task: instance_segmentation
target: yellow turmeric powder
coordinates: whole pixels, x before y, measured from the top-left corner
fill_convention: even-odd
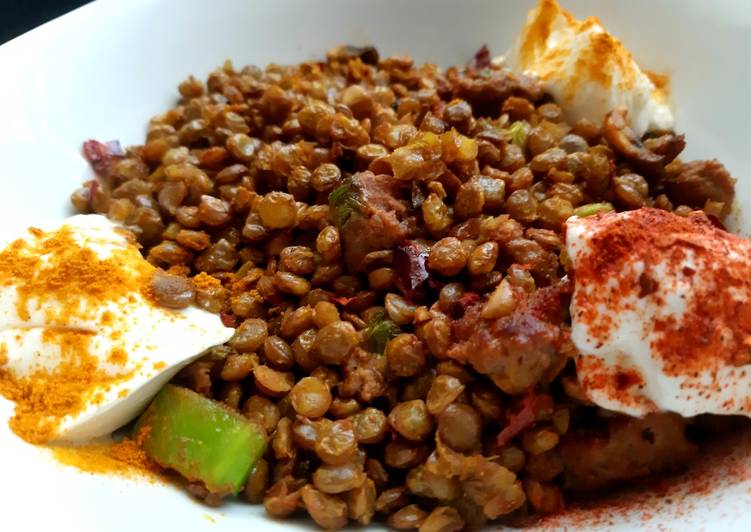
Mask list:
[[[221,281],[218,279],[204,272],[200,272],[194,277],[192,279],[195,287],[199,289],[207,289],[221,287]]]
[[[151,428],[146,426],[140,428],[134,438],[125,438],[121,441],[113,445],[111,449],[111,456],[120,462],[125,463],[140,470],[157,471],[161,469],[155,462],[148,457],[143,447],[144,444],[149,435]]]
[[[60,350],[60,361],[54,369],[39,369],[28,375],[20,376],[13,373],[10,369],[0,366],[0,395],[16,403],[14,415],[9,424],[13,431],[30,443],[44,443],[54,438],[59,423],[65,416],[80,412],[89,404],[96,404],[101,397],[97,397],[96,390],[130,377],[131,372],[113,375],[99,368],[98,359],[88,352],[91,334],[81,330],[46,329],[43,334],[43,341],[59,346]]]
[[[134,476],[145,477],[155,481],[162,469],[147,456],[142,446],[148,435],[148,428],[144,427],[134,438],[126,438],[118,442],[100,442],[79,446],[60,446],[50,447],[54,458],[60,463],[74,467],[82,471],[94,474],[104,474],[128,477]]]
[[[90,318],[91,308],[105,301],[113,301],[138,291],[147,296],[150,277],[154,270],[153,266],[144,261],[135,247],[113,248],[109,257],[103,259],[95,252],[77,242],[70,227],[64,226],[54,232],[46,233],[39,230],[29,230],[35,240],[17,239],[0,253],[0,286],[14,286],[18,292],[17,311],[22,320],[29,320],[31,307],[38,309],[44,307],[48,324],[68,325],[71,317]]]
[[[30,443],[43,443],[53,439],[60,422],[66,416],[75,414],[102,399],[102,390],[131,376],[134,371],[120,372],[101,368],[99,359],[89,349],[93,334],[90,330],[70,327],[75,321],[93,322],[102,304],[139,294],[148,297],[149,282],[155,268],[143,259],[135,246],[110,246],[109,255],[104,258],[77,241],[71,227],[65,225],[56,231],[46,232],[36,229],[29,229],[30,238],[16,240],[0,252],[0,286],[13,287],[17,292],[16,311],[21,320],[31,320],[32,314],[42,311],[46,328],[42,335],[42,342],[59,348],[59,362],[52,368],[36,368],[20,376],[8,367],[7,345],[3,344],[0,354],[0,395],[16,403],[15,413],[9,424],[13,431]],[[122,348],[114,348],[107,361],[111,366],[122,367],[128,362],[128,355]],[[103,312],[96,325],[112,325],[113,313]]]

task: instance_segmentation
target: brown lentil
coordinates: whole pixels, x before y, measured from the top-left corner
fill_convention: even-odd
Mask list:
[[[354,326],[350,323],[346,321],[337,321],[323,327],[318,332],[312,346],[313,353],[324,363],[338,364],[342,362],[349,352],[350,349],[357,344],[358,339]]]
[[[388,417],[389,423],[394,430],[407,439],[413,441],[420,441],[425,439],[431,432],[433,428],[433,422],[428,412],[424,401],[419,399],[398,404],[391,412]]]
[[[253,395],[247,399],[243,407],[243,414],[250,419],[256,420],[260,426],[264,427],[270,434],[276,427],[281,415],[278,407],[270,400],[259,395]]]
[[[456,532],[464,528],[464,523],[457,510],[451,507],[441,506],[434,509],[425,519],[418,529],[421,532]]]
[[[421,372],[425,368],[426,358],[422,343],[414,334],[410,334],[404,333],[397,336],[389,341],[386,346],[385,354],[389,367],[394,374],[401,377],[406,377],[413,376]]]
[[[480,442],[482,427],[480,416],[472,406],[465,404],[458,404],[454,403],[447,406],[443,409],[438,417],[438,433],[443,441],[450,447],[459,452],[470,452],[474,450],[479,446]]]
[[[243,352],[254,352],[261,348],[268,334],[268,326],[266,321],[258,318],[251,318],[242,322],[236,330],[234,335],[228,343],[233,348]]]
[[[454,237],[448,237],[438,241],[431,249],[428,259],[428,266],[442,275],[447,276],[453,276],[459,273],[465,266],[469,255],[458,239]]]
[[[421,509],[415,504],[410,504],[398,510],[389,516],[387,520],[387,525],[391,528],[399,530],[411,530],[418,529],[426,519],[428,513]]]
[[[325,529],[339,529],[345,527],[347,520],[347,505],[343,501],[336,497],[321,492],[317,490],[310,485],[306,485],[301,489],[302,502],[312,519],[320,526]]]
[[[326,412],[331,404],[332,398],[327,384],[314,377],[305,377],[296,383],[290,392],[291,401],[294,409],[299,414],[309,418],[317,418],[323,416]]]
[[[355,429],[355,435],[358,443],[369,444],[377,443],[383,440],[386,434],[388,426],[385,414],[380,410],[373,408],[367,408],[353,415],[352,419]]]

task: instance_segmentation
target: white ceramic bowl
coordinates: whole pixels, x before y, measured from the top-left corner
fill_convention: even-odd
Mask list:
[[[201,77],[230,57],[237,65],[293,62],[320,57],[335,43],[375,44],[383,54],[408,53],[418,61],[433,61],[445,66],[464,63],[485,42],[494,53],[505,51],[518,31],[534,0],[428,0],[367,2],[356,0],[277,0],[273,2],[246,0],[101,0],[54,21],[0,47],[0,210],[3,230],[67,215],[69,193],[92,174],[79,153],[84,139],[119,139],[125,144],[141,143],[148,118],[174,103],[177,85],[189,72]],[[629,1],[563,0],[578,17],[597,15],[616,36],[620,37],[644,67],[671,74],[679,130],[687,134],[686,158],[719,158],[739,180],[740,215],[736,223],[743,232],[751,233],[751,183],[745,179],[751,172],[751,105],[751,12],[746,1],[654,0]],[[8,430],[4,421],[11,413],[11,404],[0,400],[0,529],[10,531],[52,529],[84,532],[150,530],[270,530],[311,525],[269,520],[261,508],[238,504],[213,510],[194,503],[181,491],[165,486],[87,475],[54,463],[43,451],[23,443]],[[694,481],[669,489],[667,497],[653,499],[636,495],[616,507],[547,521],[547,527],[627,529],[750,529],[751,514],[747,514],[751,476],[743,473],[751,464],[751,446],[739,445],[732,454],[692,474],[713,480],[705,487]]]

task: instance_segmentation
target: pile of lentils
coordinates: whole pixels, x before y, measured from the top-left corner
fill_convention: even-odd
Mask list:
[[[684,139],[669,132],[637,140],[617,112],[600,125],[583,120],[571,124],[535,79],[515,75],[491,63],[485,48],[465,67],[416,66],[409,57],[381,58],[373,47],[340,46],[328,52],[326,61],[236,69],[229,61],[202,81],[191,76],[179,85],[178,105],[150,121],[144,144],[122,150],[117,142],[86,141],[83,149],[97,176],[71,195],[79,212],[104,214],[135,232],[147,260],[161,268],[152,285],[160,303],[177,309],[190,303],[219,314],[226,325],[237,327],[234,337],[182,371],[175,382],[229,405],[257,423],[268,435],[267,451],[249,478],[243,496],[278,519],[303,511],[326,530],[382,518],[389,527],[427,532],[478,529],[491,520],[513,524],[563,510],[564,463],[558,450],[572,426],[595,410],[577,388],[566,308],[555,326],[561,338],[542,371],[520,362],[509,375],[489,374],[451,353],[455,323],[470,305],[483,305],[479,320],[496,320],[515,312],[516,297],[559,286],[567,271],[561,231],[568,216],[652,206],[685,215],[698,208],[715,217],[724,215],[733,196],[723,184],[722,167],[683,164],[676,158]],[[222,502],[196,483],[186,485],[195,496],[214,504]]]

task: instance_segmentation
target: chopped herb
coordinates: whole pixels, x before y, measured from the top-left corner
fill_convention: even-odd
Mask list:
[[[344,307],[345,306],[351,301],[355,298],[353,297],[331,297],[331,300],[339,304]]]
[[[523,149],[525,147],[528,131],[528,126],[526,122],[522,121],[515,121],[508,127],[507,133],[509,140],[514,144],[518,146]]]
[[[361,207],[361,200],[358,192],[352,182],[348,180],[330,193],[328,198],[331,215],[332,220],[337,227],[341,228],[353,212],[358,211]]]
[[[609,212],[614,210],[613,205],[607,202],[602,202],[600,203],[592,203],[583,205],[579,207],[574,210],[574,215],[581,217],[586,217],[601,213]]]
[[[383,312],[375,314],[373,319],[369,322],[365,332],[365,336],[375,352],[383,355],[387,342],[402,332],[398,325],[386,318]]]

